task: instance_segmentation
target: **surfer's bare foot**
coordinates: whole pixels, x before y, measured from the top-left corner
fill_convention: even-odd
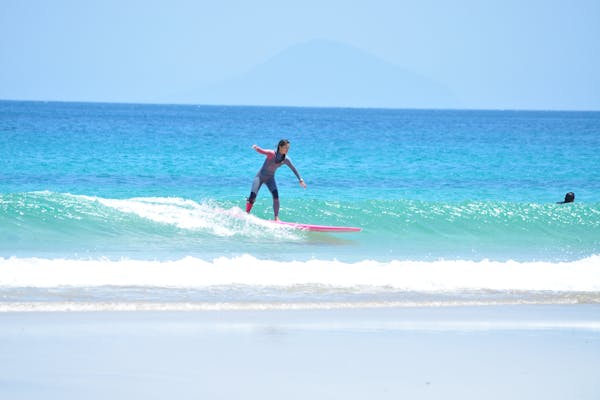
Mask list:
[[[280,221],[279,217],[275,217],[274,220],[275,221]]]

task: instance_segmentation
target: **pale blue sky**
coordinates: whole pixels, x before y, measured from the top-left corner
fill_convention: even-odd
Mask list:
[[[90,1],[0,0],[0,99],[131,102],[177,101],[178,94],[201,88],[205,85],[237,78],[292,46],[316,39],[338,42],[445,86],[457,96],[455,108],[600,110],[600,1],[567,0],[563,1],[465,1],[311,1],[147,1],[108,0]],[[364,104],[391,105],[370,101]],[[338,105],[347,105],[341,97]],[[227,103],[237,104],[232,97]]]

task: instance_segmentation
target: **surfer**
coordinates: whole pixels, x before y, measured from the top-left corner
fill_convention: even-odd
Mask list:
[[[564,201],[556,203],[559,204],[563,204],[570,203],[574,202],[575,198],[575,194],[573,192],[570,192],[566,193]]]
[[[251,190],[250,195],[247,200],[246,207],[246,212],[250,213],[261,185],[266,184],[272,195],[273,201],[274,219],[278,221],[279,208],[280,206],[277,186],[275,180],[275,173],[278,168],[284,164],[291,169],[298,179],[301,186],[306,189],[306,185],[289,158],[286,157],[290,147],[290,143],[286,138],[279,141],[276,151],[270,150],[265,150],[254,144],[252,148],[256,150],[257,152],[266,156],[266,160],[254,179]]]

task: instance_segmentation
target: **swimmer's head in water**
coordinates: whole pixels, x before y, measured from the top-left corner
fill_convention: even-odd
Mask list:
[[[565,196],[564,203],[569,203],[574,201],[575,199],[575,194],[572,192],[568,192]]]

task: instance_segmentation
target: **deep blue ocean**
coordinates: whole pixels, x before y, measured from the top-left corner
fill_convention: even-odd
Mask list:
[[[7,308],[29,303],[101,302],[214,304],[224,302],[253,303],[389,303],[450,297],[487,300],[533,298],[596,301],[600,294],[600,112],[567,112],[239,107],[0,101],[0,301]],[[265,221],[272,218],[272,200],[267,187],[262,188],[250,217],[243,210],[253,179],[265,159],[251,148],[253,144],[273,150],[281,137],[291,140],[289,156],[309,187],[303,189],[285,165],[277,171],[282,220],[315,224],[359,226],[363,232],[339,234],[315,233],[283,228]],[[558,204],[568,191],[576,193],[575,203]]]

